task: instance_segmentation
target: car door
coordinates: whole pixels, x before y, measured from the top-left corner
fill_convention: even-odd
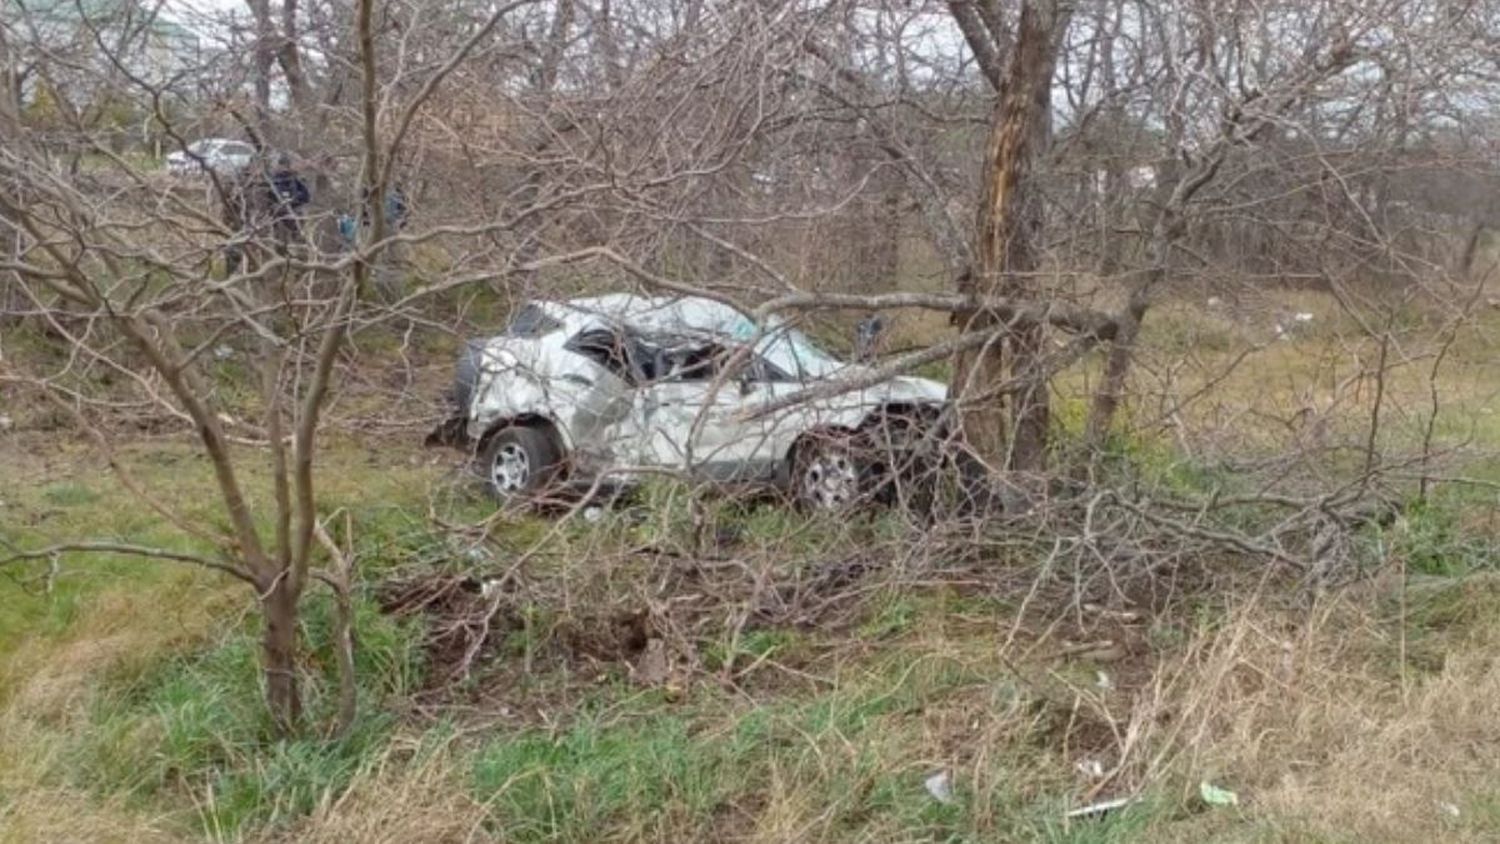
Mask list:
[[[549,405],[557,409],[573,440],[576,461],[595,471],[627,468],[639,463],[644,433],[636,411],[641,377],[638,343],[625,332],[609,328],[593,328],[582,331],[564,344],[565,355],[557,356],[548,369]]]
[[[713,342],[698,342],[665,349],[657,355],[654,380],[641,391],[641,413],[648,439],[646,451],[651,463],[721,480],[749,480],[764,477],[774,471],[776,444],[764,420],[750,419],[751,412],[774,394],[771,385],[760,376],[752,358]]]

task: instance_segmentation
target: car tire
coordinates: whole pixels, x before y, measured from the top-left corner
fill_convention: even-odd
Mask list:
[[[537,498],[556,482],[562,463],[561,449],[549,432],[539,427],[518,425],[503,428],[486,439],[475,467],[489,494],[500,502],[513,502]]]
[[[798,508],[808,512],[839,513],[860,506],[865,497],[866,467],[848,434],[840,432],[822,432],[805,437],[793,450],[790,469],[791,494]]]

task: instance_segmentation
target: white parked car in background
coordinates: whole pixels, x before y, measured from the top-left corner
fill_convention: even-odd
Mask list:
[[[773,485],[789,489],[802,506],[837,510],[879,490],[904,456],[926,446],[941,426],[947,390],[941,383],[913,376],[874,380],[868,368],[841,361],[778,318],[759,325],[733,307],[705,298],[657,298],[618,294],[560,302],[534,301],[522,306],[503,335],[471,345],[461,361],[454,396],[457,414],[431,434],[428,441],[471,448],[477,473],[500,499],[530,497],[557,485],[625,487],[647,472],[663,469],[718,481]]]
[[[169,153],[165,159],[168,171],[177,176],[196,176],[211,170],[222,175],[229,175],[249,165],[255,153],[254,147],[247,142],[220,138],[208,138],[192,142],[184,149]]]

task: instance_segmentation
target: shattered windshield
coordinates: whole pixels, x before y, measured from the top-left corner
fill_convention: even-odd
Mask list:
[[[772,316],[761,327],[748,315],[724,303],[693,297],[670,300],[650,299],[620,294],[576,300],[561,305],[563,313],[594,320],[627,325],[644,334],[699,332],[747,344],[754,343],[753,350],[776,369],[799,381],[829,377],[848,365],[821,347],[808,336],[779,317]]]
[[[725,308],[728,313],[721,317],[715,329],[736,340],[749,342],[756,338],[754,351],[777,368],[799,381],[828,377],[846,366],[844,362],[819,346],[804,333],[776,317],[771,317],[762,329],[755,324],[750,317],[733,309]]]
[[[813,342],[806,334],[774,319],[767,327],[765,335],[758,345],[757,351],[774,365],[802,380],[826,377],[845,367],[845,363]]]

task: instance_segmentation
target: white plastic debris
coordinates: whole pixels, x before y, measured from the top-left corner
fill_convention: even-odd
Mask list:
[[[1125,807],[1137,802],[1138,798],[1134,797],[1123,797],[1103,801],[1091,804],[1066,812],[1064,817],[1071,819],[1096,817]]]
[[[1210,296],[1207,300],[1207,306],[1210,308],[1218,308],[1223,304],[1221,299],[1216,296]]]
[[[1105,772],[1101,761],[1094,758],[1086,758],[1079,761],[1075,764],[1075,768],[1084,776],[1091,779],[1099,779],[1103,777]]]
[[[1200,782],[1200,797],[1207,805],[1219,807],[1239,806],[1239,796],[1234,792],[1214,785],[1205,780]]]
[[[1098,688],[1107,691],[1113,690],[1114,686],[1110,677],[1106,672],[1100,670],[1096,672],[1096,684]]]
[[[226,360],[234,356],[234,349],[227,345],[220,345],[215,348],[214,353],[215,358],[219,360]]]
[[[488,579],[482,582],[480,591],[482,600],[489,601],[497,594],[501,587],[503,580],[498,578]]]
[[[1461,815],[1461,811],[1457,805],[1446,801],[1437,801],[1438,808],[1445,814],[1453,818],[1459,818]]]
[[[1314,314],[1309,312],[1299,312],[1294,315],[1294,320],[1299,323],[1308,323],[1314,320]]]
[[[590,523],[596,523],[600,521],[604,518],[604,511],[602,507],[596,506],[587,507],[583,512],[584,520]]]
[[[13,419],[9,415],[0,414],[0,432],[7,432],[13,429],[14,425]]]
[[[954,798],[950,773],[946,771],[940,771],[931,775],[924,781],[924,785],[929,794],[941,804],[950,804],[954,802]]]

